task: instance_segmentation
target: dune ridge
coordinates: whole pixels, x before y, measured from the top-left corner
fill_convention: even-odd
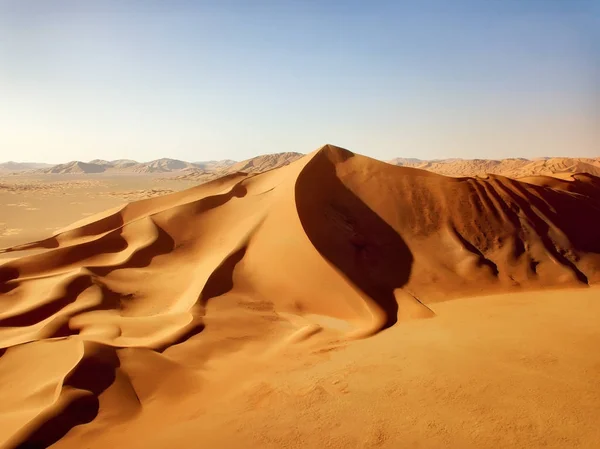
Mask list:
[[[486,178],[451,178],[414,168],[392,166],[329,144],[291,164],[260,174],[234,173],[188,190],[129,204],[80,221],[41,241],[1,250],[8,253],[41,247],[45,252],[12,260],[0,266],[0,381],[23,383],[0,408],[1,427],[15,429],[0,442],[5,448],[28,444],[42,447],[84,434],[87,426],[130,420],[142,413],[161,380],[145,377],[145,368],[179,380],[168,386],[173,402],[191,388],[201,389],[208,359],[214,364],[243,344],[261,353],[317,337],[322,349],[370,336],[405,320],[433,317],[432,303],[485,293],[597,284],[600,279],[600,237],[593,225],[600,220],[600,179],[588,174],[577,174],[568,179],[535,178],[519,181],[494,174]],[[50,377],[27,371],[27,359],[53,360]]]
[[[479,159],[451,159],[427,161],[411,158],[395,158],[388,162],[395,165],[423,169],[448,176],[460,177],[471,176],[484,176],[488,174],[494,174],[514,178],[519,178],[537,176],[560,176],[564,174],[585,173],[600,177],[600,165],[597,158],[552,157],[531,160],[523,158],[511,158],[499,160]]]

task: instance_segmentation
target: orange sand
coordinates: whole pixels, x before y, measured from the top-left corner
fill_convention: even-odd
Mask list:
[[[290,165],[258,175],[235,174],[180,192],[134,202],[79,221],[49,238],[4,250],[11,259],[0,267],[0,446],[5,447],[197,447],[421,447],[491,448],[504,447],[597,447],[600,435],[595,419],[600,406],[597,382],[600,373],[598,288],[591,286],[600,280],[600,180],[591,175],[576,175],[568,179],[450,178],[413,168],[395,167],[328,145]],[[44,250],[39,254],[17,257],[26,250]]]

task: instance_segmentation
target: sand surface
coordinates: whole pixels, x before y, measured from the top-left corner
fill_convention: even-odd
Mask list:
[[[173,180],[158,176],[74,174],[62,175],[58,174],[42,175],[23,174],[0,176],[0,248],[8,247],[41,239],[76,221],[104,210],[123,205],[128,202],[166,194],[191,187],[195,183],[182,180]],[[0,254],[0,262],[7,256]]]
[[[517,181],[505,177],[449,178],[418,169],[392,166],[328,145],[289,165],[258,175],[233,174],[196,187],[123,205],[122,195],[112,209],[89,216],[37,240],[4,249],[0,275],[0,446],[9,447],[103,448],[108,447],[274,447],[376,447],[399,448],[598,447],[600,356],[596,349],[600,341],[600,232],[600,180],[589,174]]]
[[[583,173],[600,176],[600,163],[599,159],[585,158],[554,157],[535,160],[521,159],[509,159],[497,160],[475,159],[468,160],[454,159],[435,161],[423,161],[415,159],[396,158],[388,162],[396,165],[423,169],[448,176],[460,177],[467,176],[484,176],[488,174],[493,174],[516,178],[521,178],[535,176],[562,176],[566,174]]]

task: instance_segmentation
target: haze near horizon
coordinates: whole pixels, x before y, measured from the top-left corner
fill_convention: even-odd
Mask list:
[[[188,161],[228,159],[242,160],[259,154],[286,151],[308,152],[328,142],[377,158],[416,157],[421,159],[565,156],[594,157],[599,155],[599,9],[595,1],[524,1],[486,2],[464,1],[385,2],[252,2],[123,2],[27,1],[0,2],[0,107],[2,160],[59,163],[74,160],[131,158],[142,162],[167,156]]]

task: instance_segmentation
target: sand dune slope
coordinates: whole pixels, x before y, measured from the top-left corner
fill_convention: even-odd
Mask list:
[[[485,174],[495,174],[515,178],[535,176],[552,176],[567,173],[585,173],[600,177],[600,167],[597,160],[586,158],[575,158],[553,157],[534,160],[515,158],[498,160],[478,159],[453,159],[429,161],[423,161],[416,159],[397,158],[389,161],[393,165],[423,169],[448,176],[460,177],[469,176],[485,176]]]
[[[94,440],[108,426],[138,421],[153,410],[186,400],[193,391],[209,401],[240,384],[236,379],[269,354],[284,353],[297,343],[304,350],[328,352],[348,341],[371,336],[399,321],[433,316],[437,301],[494,292],[506,292],[526,288],[586,286],[600,281],[600,236],[595,225],[600,221],[600,180],[590,175],[576,175],[567,180],[538,178],[518,181],[495,175],[486,179],[450,178],[417,169],[392,166],[328,145],[289,165],[260,175],[234,174],[182,192],[136,202],[81,221],[42,241],[4,250],[18,254],[21,249],[45,248],[43,253],[12,260],[0,267],[0,379],[3,385],[12,385],[0,407],[0,443],[7,447],[44,447],[56,443],[77,447]]]

